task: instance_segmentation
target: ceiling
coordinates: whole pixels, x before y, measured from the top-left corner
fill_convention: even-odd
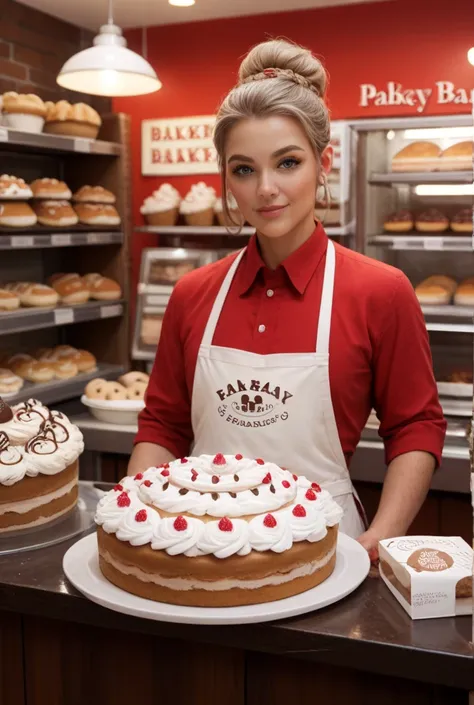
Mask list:
[[[241,16],[320,7],[371,2],[375,0],[197,0],[193,7],[182,8],[170,6],[167,0],[114,0],[114,18],[116,23],[125,28],[163,25],[229,17]],[[108,0],[81,0],[77,2],[61,0],[17,0],[23,4],[84,28],[95,30],[107,21]]]

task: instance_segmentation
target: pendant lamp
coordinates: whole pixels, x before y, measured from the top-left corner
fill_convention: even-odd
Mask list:
[[[142,95],[154,92],[160,89],[162,85],[151,65],[143,57],[127,48],[125,39],[122,35],[122,30],[113,22],[113,0],[109,0],[108,23],[102,26],[93,41],[94,46],[84,50],[74,55],[65,63],[57,77],[57,83],[64,88],[93,95],[110,96],[131,96]]]

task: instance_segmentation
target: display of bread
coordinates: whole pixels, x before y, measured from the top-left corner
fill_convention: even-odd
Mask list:
[[[68,200],[39,200],[33,202],[33,209],[36,214],[38,222],[42,225],[52,227],[63,227],[76,225],[78,222],[78,217]]]
[[[73,510],[78,500],[78,459],[84,449],[83,437],[79,429],[63,414],[57,411],[51,411],[33,398],[12,408],[0,398],[0,533],[41,526]]]
[[[450,277],[445,275],[432,275],[420,283],[415,289],[416,296],[421,304],[430,305],[442,305],[451,303],[452,299],[457,287],[456,281]]]
[[[91,298],[100,301],[108,301],[121,299],[122,291],[120,286],[117,282],[98,273],[90,273],[81,278],[89,290]]]
[[[73,201],[79,203],[86,203],[115,204],[116,198],[112,192],[100,185],[96,186],[84,185],[73,194]]]
[[[44,132],[60,135],[80,137],[94,139],[97,137],[102,121],[97,111],[90,106],[84,103],[72,104],[65,100],[62,100],[56,103],[52,102],[46,102],[46,121],[44,127]]]
[[[13,395],[20,391],[24,384],[24,380],[19,376],[14,373],[10,370],[6,368],[0,366],[0,395],[9,396]]]
[[[90,297],[90,293],[89,289],[78,274],[66,274],[62,275],[54,275],[50,278],[49,283],[51,286],[59,295],[61,303],[68,305],[82,304],[87,302]]]
[[[11,91],[3,94],[0,100],[0,109],[3,119],[3,124],[11,128],[27,132],[40,133],[43,129],[46,113],[46,108],[45,104],[40,97],[34,94],[21,94]]]
[[[455,292],[454,297],[454,303],[458,305],[474,306],[474,277],[470,277],[459,283]]]
[[[28,307],[53,307],[57,305],[59,300],[59,294],[52,288],[44,284],[27,282],[10,282],[5,284],[3,288],[14,293],[19,298],[21,306]]]
[[[420,232],[426,232],[437,233],[446,231],[449,227],[449,220],[442,212],[435,208],[431,208],[416,216],[415,225],[415,229]]]
[[[472,140],[466,140],[453,145],[443,151],[440,156],[440,170],[446,171],[461,170],[467,170],[471,171],[473,167],[473,144]]]
[[[315,483],[264,460],[219,454],[187,457],[124,479],[100,500],[96,515],[100,570],[109,581],[128,592],[150,599],[171,604],[220,607],[254,604],[286,598],[315,587],[330,576],[335,566],[338,526],[344,512],[328,492]]]
[[[32,354],[24,353],[16,353],[12,355],[6,355],[2,358],[0,367],[13,373],[23,380],[36,384],[46,383],[54,379],[68,379],[84,373],[89,374],[97,369],[97,360],[90,351],[77,349],[68,345],[60,345],[53,348],[39,349]]]
[[[22,201],[30,199],[33,195],[31,188],[28,185],[23,179],[12,175],[4,174],[0,176],[0,200],[22,200]]]
[[[98,378],[89,382],[85,388],[84,393],[86,397],[93,400],[112,401],[123,401],[127,400],[140,401],[144,399],[146,390],[149,382],[149,376],[145,373],[136,371],[132,371],[123,375],[116,381],[109,381]]]
[[[473,372],[469,370],[455,370],[446,377],[446,381],[450,383],[461,384],[473,384]]]
[[[28,228],[34,226],[37,222],[37,217],[35,213],[28,203],[20,201],[0,201],[0,226],[8,228]]]
[[[149,225],[160,226],[175,226],[178,220],[180,205],[182,199],[178,190],[168,183],[164,183],[148,197],[144,201],[139,210]]]
[[[425,141],[416,141],[407,145],[398,152],[392,159],[392,171],[397,172],[408,172],[429,171],[436,170],[440,155],[442,150],[438,145],[433,142]]]
[[[83,203],[77,202],[74,206],[75,213],[78,215],[79,222],[87,225],[116,226],[120,224],[121,219],[114,205],[109,204],[91,203]]]
[[[464,233],[472,233],[473,229],[473,212],[472,208],[464,208],[457,212],[452,218],[450,224],[451,229],[453,232]]]
[[[48,178],[35,179],[30,185],[33,196],[36,199],[60,200],[62,201],[71,199],[72,195],[71,191],[65,182],[54,178]]]
[[[12,311],[18,309],[20,306],[20,300],[19,296],[15,293],[6,289],[0,288],[0,312],[5,311]]]
[[[414,229],[414,215],[409,209],[403,209],[389,215],[384,222],[383,227],[386,232],[401,233],[405,233]]]

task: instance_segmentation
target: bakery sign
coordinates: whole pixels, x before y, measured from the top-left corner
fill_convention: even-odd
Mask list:
[[[218,173],[217,154],[213,144],[212,137],[216,116],[201,116],[197,117],[170,118],[166,119],[150,119],[142,121],[142,175],[164,176],[190,174],[205,174]]]
[[[421,88],[404,87],[401,83],[389,82],[382,87],[369,83],[360,84],[359,107],[387,107],[400,106],[411,107],[419,113],[425,112],[428,106],[434,103],[438,105],[468,105],[474,102],[474,90],[460,87],[449,81],[436,81],[433,87]]]

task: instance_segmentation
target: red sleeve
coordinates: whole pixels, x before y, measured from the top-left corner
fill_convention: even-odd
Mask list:
[[[373,362],[374,368],[374,397],[373,404],[380,422],[379,434],[383,439],[385,447],[385,457],[387,465],[397,456],[414,450],[430,452],[435,458],[439,467],[447,425],[439,402],[436,382],[434,377],[429,339],[422,311],[411,284],[405,275],[401,274],[392,301],[385,301],[386,319],[381,333],[375,342]]]
[[[177,457],[182,457],[188,454],[192,440],[191,403],[186,382],[182,339],[181,335],[182,325],[182,301],[180,295],[181,288],[178,282],[171,296],[164,315],[160,339],[147,391],[145,409],[139,414],[138,431],[134,443],[149,442],[163,446]]]

